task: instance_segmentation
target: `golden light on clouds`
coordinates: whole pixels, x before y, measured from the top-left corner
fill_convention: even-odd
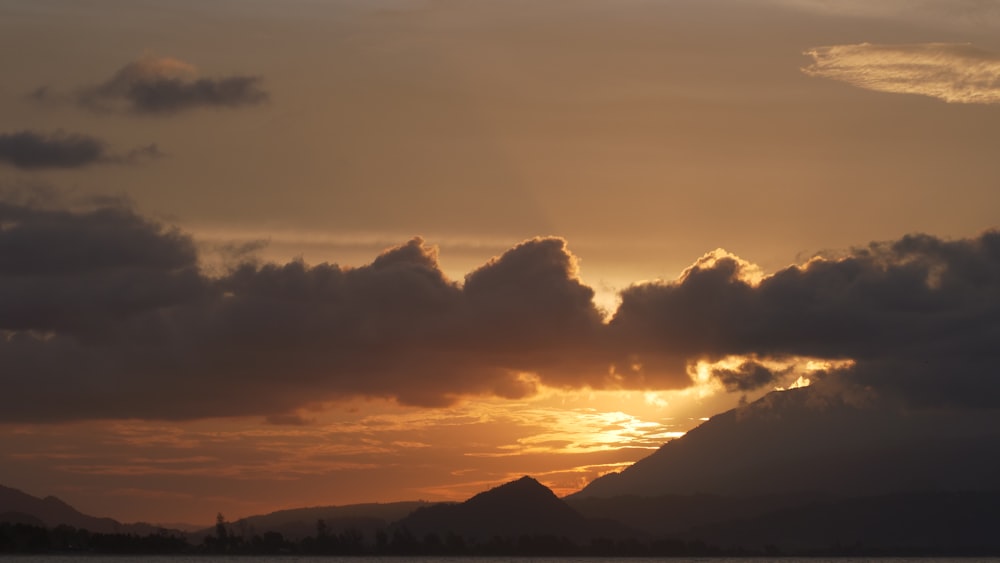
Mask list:
[[[242,419],[175,422],[117,421],[85,423],[77,426],[21,425],[10,430],[10,452],[3,458],[17,467],[44,462],[55,481],[85,480],[92,487],[70,492],[63,488],[51,492],[76,499],[83,509],[105,502],[107,506],[135,506],[136,498],[159,507],[163,518],[207,523],[218,510],[234,517],[298,506],[412,499],[462,500],[485,489],[530,473],[559,494],[570,494],[602,474],[620,470],[701,422],[698,418],[678,415],[693,406],[672,393],[605,390],[565,390],[542,386],[535,397],[516,401],[493,398],[467,399],[449,408],[429,409],[403,406],[382,400],[320,405],[297,414],[303,424],[283,425],[261,420]],[[212,491],[203,497],[189,495],[190,490]]]
[[[1000,104],[1000,55],[965,44],[935,43],[888,45],[862,43],[858,44],[816,47],[803,53],[813,58],[813,63],[802,69],[807,75],[838,80],[865,89],[883,92],[928,96],[951,103]]]
[[[718,248],[703,255],[690,266],[686,268],[678,278],[678,282],[682,282],[686,278],[696,269],[709,269],[714,268],[721,260],[732,260],[736,265],[736,278],[752,286],[757,286],[765,277],[765,272],[760,266],[744,259],[722,248]]]
[[[139,59],[127,65],[116,75],[121,77],[130,76],[145,79],[173,79],[190,78],[197,74],[196,66],[172,57],[161,57],[148,53]]]
[[[514,456],[532,453],[556,453],[569,454],[616,450],[626,447],[646,449],[657,449],[664,440],[682,436],[686,432],[665,430],[666,426],[662,423],[646,420],[620,411],[604,412],[592,409],[561,410],[551,409],[523,411],[519,414],[527,424],[546,423],[547,430],[518,439],[516,443],[499,446],[498,452],[473,454],[468,455],[487,457]]]
[[[772,391],[813,385],[816,394],[840,378],[907,392],[977,401],[984,346],[961,340],[993,325],[995,289],[972,264],[993,262],[997,219],[1000,169],[993,140],[1000,123],[1000,9],[981,0],[738,0],[719,3],[597,0],[582,2],[280,1],[147,3],[4,2],[0,40],[14,54],[4,73],[0,167],[0,433],[0,484],[60,497],[83,511],[129,520],[210,522],[220,510],[230,518],[297,506],[424,499],[459,500],[528,473],[563,495],[610,471],[620,470],[707,419]],[[847,250],[840,258],[805,259],[869,241],[894,241],[908,233],[931,234]],[[938,384],[938,370],[956,380]]]
[[[769,358],[752,355],[731,355],[715,360],[701,360],[689,364],[687,371],[694,385],[687,388],[669,392],[678,397],[703,399],[736,391],[756,391],[757,393],[808,387],[820,372],[831,372],[849,368],[856,363],[849,359],[837,360],[802,357]],[[734,376],[746,381],[747,387],[733,387]],[[754,381],[754,372],[748,368],[751,366],[761,368],[758,380]]]

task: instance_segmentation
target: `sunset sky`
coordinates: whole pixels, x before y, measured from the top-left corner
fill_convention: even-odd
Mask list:
[[[1000,202],[1000,4],[973,0],[175,0],[0,0],[0,484],[41,496],[56,495],[84,512],[125,521],[211,523],[218,511],[232,519],[284,508],[377,501],[458,499],[528,473],[564,495],[604,473],[623,468],[711,416],[765,393],[843,374],[923,401],[942,396],[961,404],[998,397],[957,375],[946,390],[913,363],[932,335],[941,363],[995,369],[997,298],[981,279],[1000,280]],[[837,284],[858,272],[876,290],[859,296]],[[978,326],[958,343],[941,340],[932,319],[948,319],[950,334]],[[854,310],[870,314],[870,334],[839,322]],[[793,317],[808,293],[814,318]],[[911,379],[871,375],[904,367]],[[904,306],[925,316],[887,318]],[[903,283],[919,269],[921,288]]]

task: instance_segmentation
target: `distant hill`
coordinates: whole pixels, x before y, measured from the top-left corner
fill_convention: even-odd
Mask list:
[[[308,536],[317,536],[317,522],[322,519],[328,533],[335,534],[351,529],[359,531],[367,538],[371,539],[377,530],[386,528],[389,524],[406,516],[419,508],[431,504],[424,501],[408,501],[389,503],[368,503],[351,505],[310,507],[284,510],[239,519],[231,524],[233,531],[238,534],[245,530],[249,534],[269,532],[279,532],[287,539],[298,540]],[[196,531],[190,534],[192,541],[198,541],[206,535],[214,535],[214,527]]]
[[[102,518],[83,514],[65,502],[53,496],[38,498],[16,489],[0,485],[0,522],[22,523],[52,528],[61,525],[66,525],[98,533],[130,533],[140,535],[145,535],[163,530],[163,528],[143,523],[123,524],[111,518]]]
[[[17,524],[21,524],[38,527],[46,527],[45,523],[36,517],[25,513],[13,511],[9,511],[0,513],[0,523]]]
[[[808,388],[769,394],[758,401],[714,417],[681,438],[672,441],[620,473],[600,477],[570,498],[576,499],[630,495],[644,497],[699,493],[744,496],[809,492],[856,496],[922,491],[1000,490],[1000,411],[987,409],[971,410],[908,410],[885,404],[854,405],[837,398],[825,397]]]
[[[440,504],[422,508],[396,523],[395,528],[406,530],[419,539],[430,533],[442,536],[453,534],[471,540],[488,540],[495,537],[516,538],[523,536],[555,536],[577,541],[597,537],[625,537],[636,534],[613,522],[603,522],[587,519],[560,499],[550,489],[528,476],[478,494],[460,504]]]

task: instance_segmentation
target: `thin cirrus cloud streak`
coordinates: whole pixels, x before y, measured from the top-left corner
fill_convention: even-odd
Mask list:
[[[324,422],[306,428],[236,427],[221,429],[206,423],[167,424],[132,421],[127,423],[33,426],[33,437],[7,442],[8,460],[21,462],[44,458],[56,474],[128,479],[122,486],[144,478],[218,480],[247,483],[281,480],[327,479],[331,472],[349,474],[433,460],[462,478],[413,491],[441,498],[464,498],[475,492],[473,483],[494,483],[510,476],[509,454],[516,449],[521,472],[529,470],[566,493],[602,473],[633,461],[644,451],[662,444],[662,440],[680,435],[673,420],[654,417],[641,419],[612,410],[605,412],[547,406],[534,400],[528,402],[470,401],[447,410],[397,409],[358,417],[349,413],[319,413]],[[64,450],[52,456],[54,439]],[[74,439],[84,436],[97,437],[85,442]]]
[[[268,101],[269,95],[262,87],[261,76],[237,75],[213,78],[201,77],[194,65],[174,58],[145,55],[137,60],[127,63],[102,83],[82,88],[72,94],[59,93],[43,85],[29,94],[29,98],[39,102],[71,101],[88,110],[99,113],[128,113],[140,115],[166,116],[198,108],[234,108],[259,105]]]
[[[218,276],[202,271],[197,246],[187,233],[144,217],[125,203],[100,200],[83,205],[35,204],[16,198],[0,202],[0,382],[0,422],[36,422],[132,418],[184,420],[218,417],[263,416],[275,423],[309,424],[309,407],[366,396],[421,407],[449,406],[469,397],[529,398],[546,389],[692,390],[709,381],[738,393],[787,384],[796,374],[795,366],[771,361],[797,357],[834,363],[809,375],[815,386],[833,378],[921,403],[969,405],[992,404],[1000,394],[1000,381],[987,375],[1000,359],[995,343],[1000,319],[1000,232],[951,241],[920,234],[852,249],[836,257],[820,258],[764,276],[751,264],[722,251],[708,253],[672,282],[640,283],[621,292],[621,304],[609,321],[594,303],[595,291],[583,283],[566,240],[549,237],[523,241],[468,274],[461,283],[448,278],[438,265],[436,249],[417,238],[383,252],[367,265],[352,268],[329,264],[237,262]],[[708,370],[703,377],[693,365],[743,358]]]
[[[59,131],[48,133],[29,130],[23,130],[9,133],[0,133],[0,163],[24,170],[61,169],[80,168],[97,164],[134,164],[143,159],[159,158],[163,156],[155,144],[137,148],[125,153],[114,153],[107,143],[101,139],[90,135],[69,133]]]
[[[682,436],[684,431],[671,430],[672,426],[660,421],[648,420],[618,411],[603,412],[590,408],[564,410],[548,408],[533,407],[514,410],[511,414],[499,415],[511,422],[525,427],[542,429],[517,438],[514,442],[500,445],[493,449],[465,453],[468,457],[491,458],[519,456],[531,454],[583,454],[617,450],[625,447],[639,449],[656,450],[667,440]]]
[[[860,88],[882,92],[928,96],[951,103],[984,104],[1000,103],[1000,55],[965,44],[939,43],[888,45],[863,43],[859,44],[816,47],[803,53],[813,58],[813,63],[802,69],[807,75],[839,80]]]

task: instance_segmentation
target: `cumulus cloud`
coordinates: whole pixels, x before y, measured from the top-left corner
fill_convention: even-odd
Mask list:
[[[624,291],[622,305],[609,325],[625,355],[618,362],[620,371],[643,367],[636,375],[648,382],[672,377],[692,358],[717,358],[730,355],[782,358],[793,356],[853,360],[851,366],[832,370],[851,382],[921,403],[1000,406],[1000,349],[995,344],[1000,336],[1000,232],[991,231],[971,239],[948,241],[925,235],[906,236],[897,241],[870,244],[835,259],[815,259],[803,265],[786,268],[754,284],[740,277],[741,265],[734,259],[720,259],[709,267],[693,267],[678,282],[640,285]]]
[[[520,243],[468,275],[462,283],[447,278],[438,266],[436,249],[417,238],[379,254],[370,264],[354,268],[330,264],[240,262],[211,276],[199,267],[198,247],[187,234],[143,217],[125,203],[110,200],[66,207],[53,198],[19,198],[0,203],[0,421],[130,418],[186,419],[219,416],[261,415],[277,425],[306,422],[299,414],[324,402],[356,397],[382,397],[413,405],[444,406],[464,396],[526,397],[543,385],[567,388],[669,389],[691,385],[691,363],[743,356],[743,363],[717,365],[711,375],[730,391],[744,392],[776,383],[791,357],[824,358],[833,366],[810,377],[841,381],[920,403],[1000,406],[1000,349],[1000,232],[989,232],[972,239],[947,241],[924,235],[853,249],[836,258],[815,259],[765,277],[747,263],[722,251],[708,253],[675,281],[639,284],[623,292],[621,306],[609,323],[593,303],[593,290],[579,280],[576,259],[561,238],[536,238]]]
[[[559,238],[536,238],[516,246],[467,276],[462,290],[469,320],[466,349],[473,353],[491,357],[491,361],[501,365],[512,365],[524,372],[544,371],[548,384],[562,383],[577,386],[586,380],[599,385],[607,375],[606,365],[600,367],[601,348],[602,314],[593,302],[594,291],[579,280],[577,258],[568,250],[566,241]]]
[[[197,108],[232,108],[263,104],[270,96],[261,88],[262,79],[256,76],[240,75],[212,78],[200,77],[196,68],[188,63],[172,58],[147,55],[125,65],[103,83],[82,89],[71,97],[81,106],[96,112],[113,112],[120,111],[148,115],[168,115]],[[39,102],[58,100],[67,97],[43,85],[30,93],[29,98]]]
[[[0,162],[25,170],[78,168],[94,164],[109,163],[131,163],[144,158],[155,158],[163,155],[154,144],[138,148],[123,154],[114,154],[103,140],[88,135],[59,132],[51,133],[43,133],[27,130],[10,133],[0,133]]]
[[[0,394],[0,420],[148,417],[174,419],[238,415],[264,415],[279,423],[305,404],[355,396],[385,397],[416,405],[445,405],[464,395],[527,396],[550,373],[565,380],[574,363],[570,341],[577,333],[599,331],[602,318],[590,298],[592,292],[572,276],[572,258],[561,239],[529,240],[469,276],[469,293],[441,272],[434,249],[418,238],[386,251],[365,267],[349,268],[331,264],[243,264],[212,278],[200,270],[194,244],[187,235],[143,218],[127,206],[102,204],[83,209],[43,207],[14,202],[0,208],[0,377],[7,392]]]
[[[803,53],[813,58],[813,63],[802,70],[809,75],[839,80],[861,88],[883,92],[923,95],[940,99],[950,103],[968,103],[989,104],[1000,103],[1000,55],[965,44],[936,43],[891,45],[861,44],[816,47]]]

